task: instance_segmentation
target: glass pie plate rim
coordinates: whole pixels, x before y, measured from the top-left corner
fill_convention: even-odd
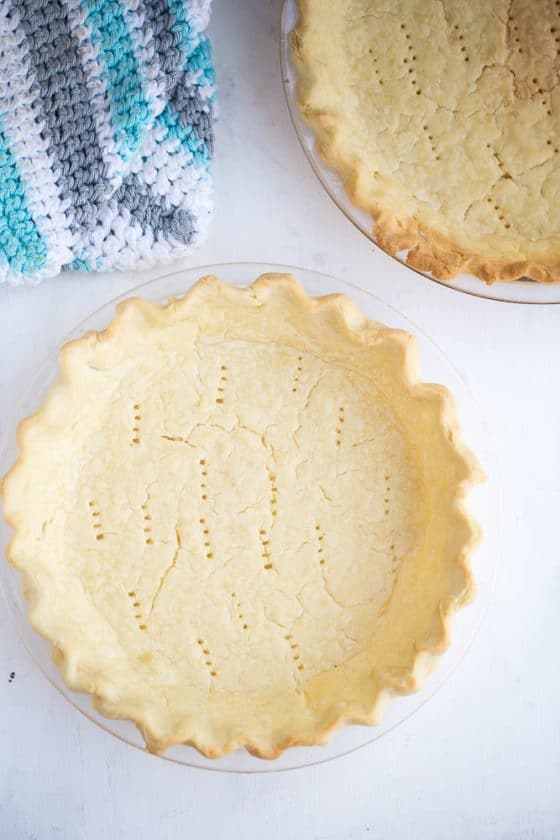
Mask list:
[[[92,329],[102,329],[113,318],[116,304],[132,296],[139,296],[159,302],[184,294],[196,280],[208,274],[216,274],[226,281],[240,286],[249,284],[260,274],[270,272],[293,273],[312,296],[344,291],[353,298],[368,317],[411,332],[419,344],[422,379],[442,382],[449,387],[456,400],[466,442],[477,455],[491,481],[470,494],[483,497],[470,505],[486,534],[472,558],[472,565],[477,586],[477,595],[473,602],[460,610],[452,622],[450,647],[441,657],[417,693],[391,698],[380,724],[371,727],[348,725],[338,730],[326,745],[290,748],[277,759],[269,760],[260,759],[242,750],[218,759],[207,759],[190,746],[180,745],[159,756],[167,761],[206,770],[242,773],[276,772],[321,764],[348,754],[376,741],[410,718],[446,684],[462,662],[473,642],[492,599],[498,562],[498,551],[491,548],[500,532],[501,493],[490,431],[473,394],[444,352],[409,318],[368,290],[316,271],[293,266],[253,262],[233,262],[190,267],[159,275],[110,300],[90,314],[57,343],[28,382],[7,422],[0,452],[0,476],[5,474],[18,455],[15,437],[16,424],[37,409],[59,372],[58,348]],[[50,644],[33,630],[27,619],[27,606],[22,591],[20,574],[3,556],[0,565],[0,587],[20,640],[43,675],[71,705],[103,729],[133,747],[145,751],[143,739],[136,727],[129,721],[105,718],[94,709],[89,696],[67,688],[50,656]],[[3,554],[11,530],[0,516],[0,546]],[[468,423],[463,422],[468,411]],[[488,504],[488,487],[491,499]]]
[[[280,35],[279,39],[280,65],[284,94],[291,121],[300,145],[307,160],[325,192],[349,221],[378,248],[410,271],[445,288],[485,300],[507,303],[539,305],[560,305],[560,282],[554,283],[535,282],[527,278],[513,281],[505,281],[488,284],[473,275],[462,274],[450,281],[442,280],[407,264],[406,251],[390,254],[379,245],[373,234],[375,223],[372,215],[353,204],[339,175],[323,160],[318,152],[313,131],[303,118],[296,101],[296,74],[291,55],[290,35],[297,21],[297,0],[284,0],[280,20]]]

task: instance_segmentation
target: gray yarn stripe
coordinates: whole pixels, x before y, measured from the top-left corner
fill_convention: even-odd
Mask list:
[[[184,58],[179,43],[179,38],[176,33],[177,21],[169,8],[167,0],[142,0],[141,4],[146,20],[149,24],[153,37],[155,50],[158,56],[161,70],[166,76],[165,90],[169,91],[175,86],[183,71],[183,64]]]
[[[73,229],[93,221],[100,202],[107,197],[107,170],[99,145],[91,107],[87,82],[81,62],[77,43],[70,29],[65,6],[62,0],[12,0],[13,5],[19,10],[22,28],[26,37],[36,82],[36,91],[44,121],[49,134],[48,139],[62,199],[69,199],[74,217]]]
[[[209,155],[213,156],[214,148],[213,126],[214,116],[212,103],[202,98],[196,86],[186,84],[183,76],[177,83],[170,96],[169,101],[178,116],[181,126],[185,128],[192,127],[202,142],[206,144]]]
[[[184,244],[189,244],[196,232],[195,219],[189,212],[175,207],[170,207],[165,201],[163,197],[155,193],[149,185],[139,183],[136,175],[130,174],[116,192],[114,197],[118,204],[127,207],[133,218],[140,226],[144,233],[150,228],[156,237],[160,234],[167,238],[172,238]]]

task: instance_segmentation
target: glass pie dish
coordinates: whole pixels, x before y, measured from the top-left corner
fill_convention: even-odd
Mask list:
[[[283,86],[288,108],[295,131],[307,159],[323,188],[348,219],[377,246],[375,234],[375,221],[369,213],[355,205],[350,198],[341,178],[335,170],[325,163],[318,151],[313,130],[303,118],[297,103],[296,92],[297,81],[295,68],[292,60],[291,33],[297,23],[298,13],[296,0],[285,0],[281,17],[280,34],[280,60]],[[437,279],[430,274],[412,267],[406,263],[406,251],[401,251],[393,257],[409,270],[439,284],[473,296],[506,302],[532,304],[560,304],[560,283],[535,282],[528,278],[512,281],[488,284],[474,275],[461,274],[451,281]]]
[[[481,412],[473,396],[442,351],[402,314],[386,305],[378,298],[358,287],[312,271],[286,266],[245,263],[204,266],[187,269],[151,280],[108,303],[76,327],[65,341],[80,337],[90,330],[100,330],[107,326],[119,301],[132,296],[159,302],[184,294],[200,277],[213,273],[232,285],[245,286],[258,275],[267,272],[293,273],[309,294],[318,295],[340,292],[348,294],[368,317],[396,328],[402,328],[415,335],[419,348],[424,379],[438,382],[448,387],[455,397],[466,442],[477,454],[489,478],[485,486],[473,489],[469,505],[484,530],[484,539],[472,558],[472,567],[479,594],[473,602],[453,617],[451,648],[441,656],[436,670],[427,678],[420,692],[394,699],[386,711],[382,722],[375,727],[348,726],[338,731],[327,746],[294,747],[275,760],[263,760],[241,750],[219,759],[208,759],[189,746],[183,745],[172,748],[162,756],[167,760],[199,768],[233,772],[273,772],[321,763],[350,752],[376,740],[412,716],[448,680],[470,647],[485,611],[491,602],[497,558],[496,540],[499,533],[500,495],[491,439]],[[89,696],[71,691],[63,681],[50,655],[50,645],[32,629],[27,619],[27,606],[22,590],[20,573],[6,563],[0,565],[0,579],[9,610],[24,644],[45,676],[72,705],[104,729],[130,745],[144,751],[144,740],[132,722],[104,718],[92,708]],[[14,413],[0,456],[0,471],[3,475],[16,458],[15,427],[17,421],[37,410],[58,374],[58,357],[55,351],[43,364]],[[8,528],[2,524],[0,535],[4,546],[9,538]]]

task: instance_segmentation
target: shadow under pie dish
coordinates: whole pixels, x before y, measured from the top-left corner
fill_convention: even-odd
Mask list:
[[[557,185],[560,174],[558,55],[560,16],[542,0],[531,4],[513,3],[408,2],[389,5],[381,0],[337,0],[328,6],[318,0],[298,0],[299,18],[291,36],[291,60],[297,80],[295,95],[300,111],[314,136],[316,153],[339,175],[356,210],[354,215],[349,201],[332,196],[361,229],[366,212],[373,227],[371,237],[390,254],[402,256],[411,267],[445,282],[470,273],[490,283],[525,277],[546,283],[560,280],[560,231],[557,224]],[[536,297],[537,302],[549,302],[549,296],[531,292],[529,282],[520,299]],[[477,294],[475,281],[465,289]]]
[[[214,277],[203,278],[185,297],[164,307],[135,299],[122,304],[109,328],[66,345],[61,354],[63,374],[40,411],[19,428],[20,458],[3,483],[5,516],[14,529],[8,558],[24,572],[32,625],[52,643],[56,661],[69,687],[90,693],[102,714],[134,720],[153,752],[187,741],[210,757],[243,746],[260,756],[273,758],[289,745],[322,743],[341,721],[376,722],[389,695],[414,690],[448,640],[448,617],[472,592],[467,560],[478,530],[463,510],[463,496],[480,471],[459,440],[453,404],[444,388],[419,382],[414,342],[410,335],[367,320],[346,296],[313,299],[288,275],[265,275],[247,289],[230,288]]]

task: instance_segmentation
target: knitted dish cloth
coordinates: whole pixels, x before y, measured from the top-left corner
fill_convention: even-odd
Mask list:
[[[211,211],[210,159],[212,155],[214,75],[209,44],[204,32],[209,17],[210,0],[0,0],[0,281],[19,283],[55,275],[64,268],[87,270],[131,269],[169,260],[188,252],[205,238]]]

